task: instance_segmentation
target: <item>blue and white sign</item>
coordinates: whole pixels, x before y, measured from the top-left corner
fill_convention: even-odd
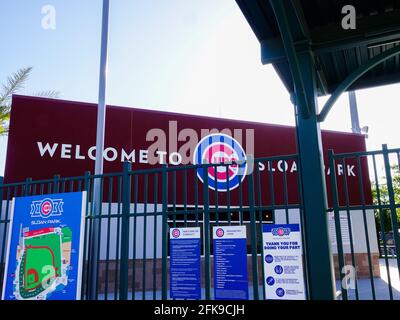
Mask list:
[[[214,268],[214,295],[216,300],[248,300],[248,279],[247,262],[246,239],[246,226],[227,226],[221,227],[213,227]]]
[[[306,300],[302,258],[303,251],[301,237],[300,224],[263,224],[263,247],[264,275],[266,299],[295,300]]]
[[[85,221],[86,192],[60,194],[13,198],[6,260],[6,264],[3,287],[3,300],[75,300],[80,299],[81,289],[81,276],[83,261],[83,236]]]
[[[201,299],[200,268],[200,227],[193,227],[191,228],[170,228],[170,295],[172,299]]]
[[[208,172],[204,172],[203,168],[197,168],[197,177],[204,183],[204,177],[208,177],[208,185],[210,189],[225,192],[237,188],[244,179],[246,175],[247,167],[247,159],[245,151],[238,141],[228,135],[218,133],[220,134],[211,134],[203,138],[196,147],[194,152],[193,163],[196,164],[208,164],[235,163],[228,166],[211,166],[207,168]]]

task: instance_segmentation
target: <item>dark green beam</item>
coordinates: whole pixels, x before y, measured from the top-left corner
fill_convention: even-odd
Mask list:
[[[322,151],[322,141],[320,128],[317,118],[316,79],[314,60],[311,52],[298,55],[301,65],[301,71],[305,84],[307,100],[311,113],[309,118],[305,119],[296,112],[296,131],[299,159],[299,169],[301,180],[301,195],[303,206],[301,213],[302,230],[304,230],[305,246],[306,266],[308,281],[308,298],[314,300],[333,300],[335,296],[334,277],[332,255],[328,229],[326,184],[324,170]],[[296,109],[300,109],[301,105],[296,105]]]
[[[335,90],[325,104],[318,117],[318,121],[321,122],[325,120],[329,112],[332,108],[334,104],[342,93],[346,91],[351,85],[366,73],[373,68],[388,59],[400,54],[400,45],[399,45],[376,56],[360,67],[347,76],[342,82]]]
[[[296,98],[301,108],[300,112],[301,112],[303,118],[308,118],[310,114],[310,111],[307,104],[303,80],[301,75],[300,68],[295,48],[293,44],[293,37],[290,29],[291,23],[289,23],[286,10],[282,1],[280,0],[269,0],[275,14],[282,38],[284,44],[285,52],[288,58],[288,61],[295,86]]]

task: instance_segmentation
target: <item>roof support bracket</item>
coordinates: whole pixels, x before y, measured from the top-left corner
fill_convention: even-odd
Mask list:
[[[332,108],[334,104],[342,93],[346,91],[349,87],[366,73],[376,66],[388,59],[400,54],[400,45],[399,45],[374,57],[354,71],[348,75],[334,91],[330,97],[325,104],[318,116],[318,121],[323,122],[326,118],[329,112]]]
[[[301,106],[301,110],[300,110],[302,117],[306,119],[310,117],[310,110],[307,99],[303,80],[301,75],[299,63],[292,35],[290,30],[290,26],[282,0],[270,0],[270,3],[274,11],[277,18],[278,25],[280,30],[285,50],[295,86],[296,98],[298,101],[297,105]]]

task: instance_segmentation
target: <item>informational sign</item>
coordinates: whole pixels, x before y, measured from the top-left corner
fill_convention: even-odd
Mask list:
[[[200,227],[193,227],[191,228],[170,228],[170,294],[172,299],[201,299],[200,268]]]
[[[266,299],[289,300],[306,300],[302,258],[303,249],[302,245],[300,228],[300,224],[263,224],[263,248],[264,270],[264,275]]]
[[[340,225],[342,241],[342,245],[350,245],[350,237],[348,221],[349,217],[347,212],[340,212]],[[328,216],[329,233],[330,235],[332,246],[337,246],[336,227],[334,214],[332,211]]]
[[[226,226],[222,227],[218,226],[213,228],[214,267],[214,296],[216,300],[248,300],[248,278],[247,263],[246,240],[246,226]]]
[[[6,266],[3,285],[3,300],[75,300],[80,299],[81,283],[81,276],[83,261],[83,237],[85,217],[86,192],[69,193],[13,198],[7,253]]]

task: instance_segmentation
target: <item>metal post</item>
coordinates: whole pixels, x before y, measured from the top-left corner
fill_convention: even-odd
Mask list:
[[[248,176],[248,183],[249,199],[250,219],[251,241],[252,246],[251,250],[252,256],[252,274],[253,286],[254,300],[259,300],[258,276],[258,262],[257,245],[257,241],[256,218],[255,211],[254,188],[254,182],[253,171]]]
[[[162,167],[162,300],[168,300],[167,276],[168,277],[167,263],[168,255],[168,197],[168,179],[167,166],[164,164]]]
[[[128,162],[124,162],[123,169],[123,193],[122,216],[121,245],[121,252],[120,275],[120,300],[127,300],[128,296],[128,280],[129,258],[129,233],[130,229],[129,225],[130,219],[130,203],[131,185],[130,172],[132,169],[132,165]]]
[[[107,67],[108,30],[109,14],[109,0],[103,0],[102,30],[101,41],[100,73],[99,76],[99,96],[97,118],[96,147],[95,176],[103,173],[103,156],[104,144],[105,122],[106,107],[105,103],[106,89]],[[96,240],[98,237],[100,219],[94,219],[90,237],[91,241],[91,262],[90,269],[91,271],[89,296],[91,300],[95,300],[97,287],[97,260],[98,244]],[[94,213],[99,214],[101,213],[101,209],[102,199],[100,199],[101,189],[101,181],[98,177],[94,182],[93,198],[94,204]]]
[[[61,179],[60,175],[55,175],[53,179],[54,183],[53,181],[53,192],[54,194],[59,193],[59,189],[60,177]]]
[[[310,115],[307,119],[303,117],[300,111],[306,107],[301,106],[302,100],[296,99],[296,120],[297,140],[302,189],[304,212],[304,224],[303,229],[305,233],[307,265],[308,271],[308,286],[309,290],[308,297],[314,299],[333,300],[335,296],[333,266],[328,228],[326,187],[324,167],[322,152],[321,132],[317,117],[316,83],[312,57],[311,52],[299,54],[299,64],[306,93],[306,102],[310,111]]]
[[[205,264],[204,268],[205,280],[205,299],[210,301],[211,297],[211,275],[210,252],[210,241],[212,241],[210,234],[210,226],[209,203],[209,190],[208,171],[208,167],[205,163],[202,167],[203,171],[203,199],[204,205],[203,214],[204,226],[203,224],[204,240],[204,244]]]
[[[339,203],[339,199],[337,186],[336,171],[335,165],[334,150],[330,149],[328,152],[330,173],[331,189],[332,198],[332,202],[334,213],[335,228],[337,245],[337,253],[339,265],[339,277],[342,283],[345,276],[342,272],[343,268],[345,264],[345,257],[343,248],[342,233],[341,223],[340,218]],[[341,293],[344,300],[348,300],[347,288],[343,287]]]
[[[28,196],[30,195],[30,191],[29,189],[32,184],[32,178],[27,178],[25,184],[24,196]]]
[[[351,128],[353,133],[356,133],[361,134],[361,130],[359,122],[358,109],[356,97],[356,95],[354,91],[351,91],[348,93],[349,97],[350,112],[351,118],[352,128]]]

